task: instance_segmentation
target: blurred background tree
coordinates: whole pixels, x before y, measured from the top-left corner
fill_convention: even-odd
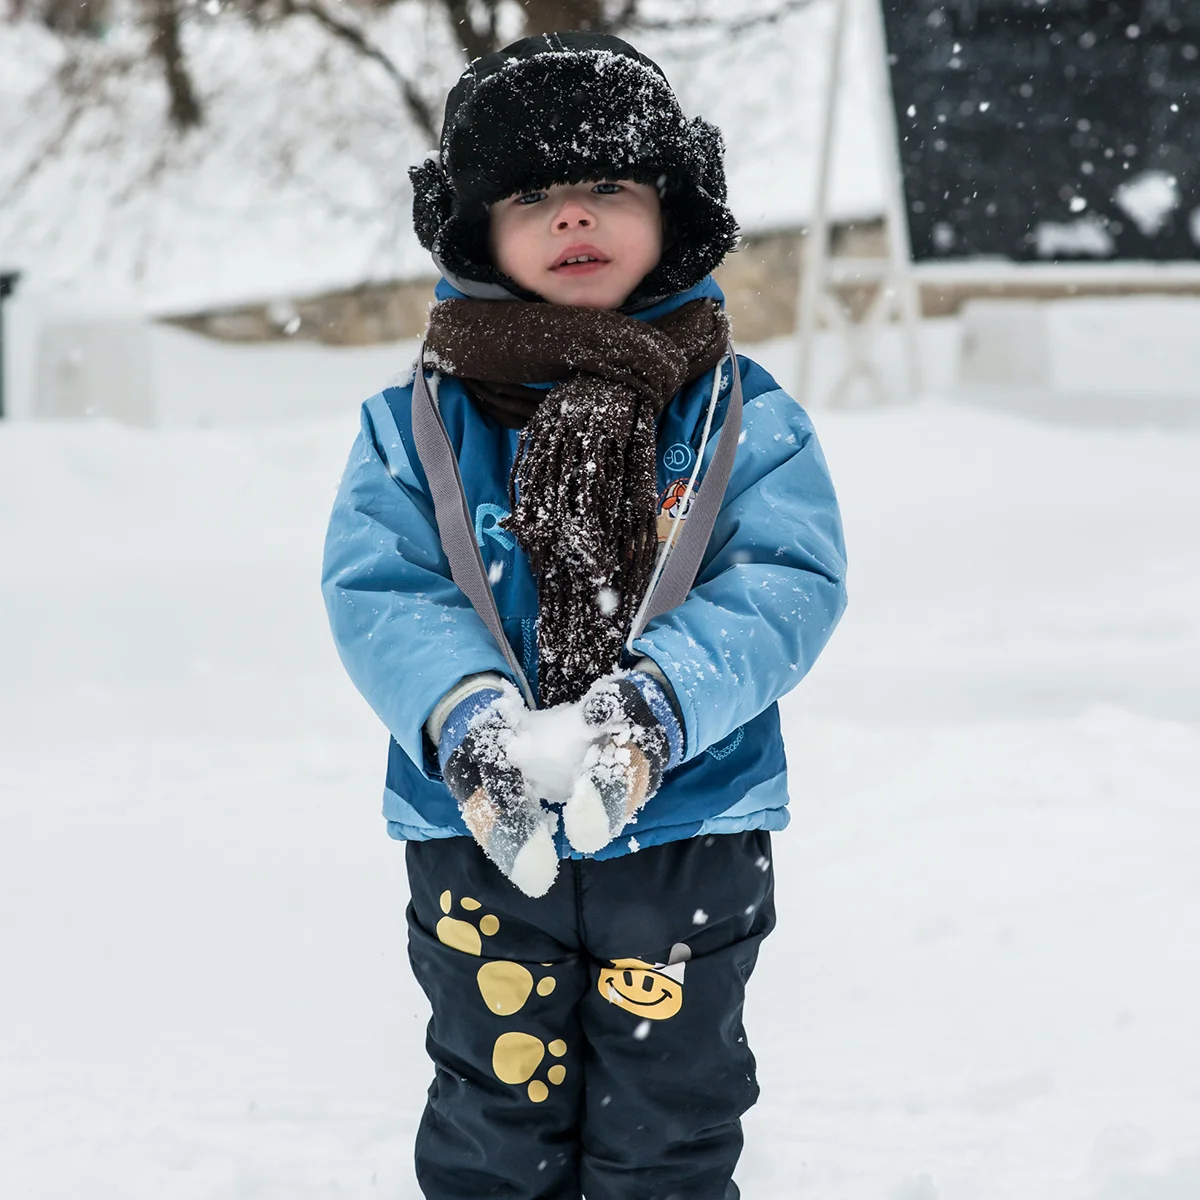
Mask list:
[[[141,32],[148,55],[158,64],[167,95],[166,111],[171,127],[182,133],[204,123],[203,81],[197,81],[186,48],[185,27],[189,22],[241,18],[262,29],[299,17],[314,22],[329,36],[379,65],[391,77],[411,118],[431,144],[436,144],[441,115],[372,34],[377,15],[393,9],[420,10],[441,20],[466,61],[485,55],[518,36],[572,29],[617,33],[628,30],[724,26],[730,31],[774,20],[807,4],[810,0],[777,0],[746,18],[741,6],[731,6],[728,20],[714,19],[710,12],[697,11],[642,19],[642,0],[9,0],[8,20],[35,19],[68,43],[73,52],[64,71],[77,73],[80,41],[105,42],[115,26]],[[120,55],[90,55],[92,69],[129,69]]]
[[[183,28],[192,19],[239,15],[261,28],[297,17],[314,21],[325,33],[381,66],[392,78],[411,117],[430,141],[436,143],[440,116],[372,35],[373,14],[395,7],[420,8],[439,15],[458,44],[466,62],[505,45],[515,29],[522,35],[581,28],[615,33],[635,19],[639,0],[341,0],[206,0],[137,0],[128,8],[119,0],[13,0],[9,8],[10,21],[33,17],[66,41],[103,40],[115,23],[142,29],[148,52],[158,63],[167,92],[167,114],[172,127],[182,132],[202,124],[205,112],[185,47]]]
[[[46,27],[66,37],[81,36],[99,36],[110,22],[112,7],[111,0],[16,0],[12,7],[12,15],[15,20],[30,15],[36,15]]]
[[[751,44],[777,61],[789,43],[743,32],[808,6],[813,0],[0,0],[0,239],[44,279],[71,280],[71,286],[119,286],[142,302],[190,306],[199,298],[308,290],[362,280],[412,277],[427,261],[407,229],[410,197],[407,167],[438,146],[444,97],[467,62],[525,35],[572,28],[618,33],[647,48],[675,77],[696,112],[717,102],[704,85],[709,70],[738,72]],[[769,71],[759,87],[720,101],[755,113],[730,125],[751,159],[760,159],[773,129],[793,108]]]

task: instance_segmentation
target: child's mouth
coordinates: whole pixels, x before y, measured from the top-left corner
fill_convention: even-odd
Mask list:
[[[551,269],[556,274],[573,276],[593,273],[608,264],[609,260],[604,258],[595,251],[579,249],[562,257]]]
[[[607,264],[599,260],[586,260],[563,264],[554,268],[554,273],[571,276],[589,274],[601,268]]]

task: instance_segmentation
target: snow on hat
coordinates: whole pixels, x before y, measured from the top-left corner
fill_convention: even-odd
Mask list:
[[[629,179],[657,187],[667,222],[662,259],[630,298],[633,305],[686,290],[704,278],[736,243],[737,225],[727,205],[722,138],[717,128],[700,118],[686,119],[660,67],[629,44],[611,35],[567,32],[525,38],[472,62],[448,95],[439,156],[409,170],[414,189],[413,216],[417,237],[452,283],[475,297],[531,296],[493,264],[488,244],[488,206],[511,195],[543,187],[602,179]]]

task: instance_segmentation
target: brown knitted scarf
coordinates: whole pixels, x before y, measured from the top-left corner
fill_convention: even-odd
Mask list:
[[[611,311],[519,301],[449,300],[433,307],[427,334],[427,361],[464,380],[479,405],[506,426],[522,428],[509,483],[512,514],[503,522],[528,555],[538,583],[539,694],[544,706],[573,701],[615,667],[656,558],[656,417],[684,384],[713,368],[724,354],[729,336],[728,318],[712,300],[693,301],[650,323]],[[552,381],[549,391],[521,386]]]

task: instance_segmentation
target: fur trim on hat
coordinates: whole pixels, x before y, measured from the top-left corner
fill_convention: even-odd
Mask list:
[[[447,99],[440,160],[431,159],[411,170],[414,226],[422,245],[431,251],[441,270],[454,279],[501,287],[523,299],[535,298],[494,267],[488,244],[488,206],[511,195],[548,186],[604,179],[629,179],[658,188],[668,230],[661,259],[630,299],[633,304],[683,291],[702,280],[737,242],[737,225],[727,206],[721,134],[701,118],[687,120],[659,67],[622,40],[608,35],[568,33],[527,38],[471,64]]]

